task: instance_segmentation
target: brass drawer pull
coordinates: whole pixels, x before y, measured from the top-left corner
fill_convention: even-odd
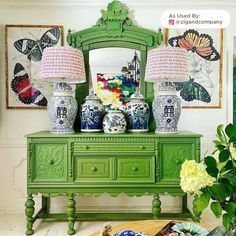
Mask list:
[[[94,172],[98,171],[97,170],[97,168],[95,167],[93,167],[90,169]]]
[[[137,171],[139,169],[136,167],[132,167],[133,172],[134,171]]]

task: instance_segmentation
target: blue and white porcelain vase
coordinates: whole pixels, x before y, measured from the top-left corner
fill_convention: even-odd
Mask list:
[[[103,126],[102,124],[105,113],[105,110],[102,104],[101,105],[101,101],[98,96],[93,94],[93,91],[91,94],[86,97],[85,102],[82,106],[81,109],[81,132],[99,132],[103,130]]]
[[[138,92],[137,92],[132,95],[131,94],[130,100],[126,105],[125,109],[125,113],[127,121],[127,130],[130,132],[147,132],[148,130],[148,123],[149,119],[150,111],[148,104],[146,103],[143,95]]]
[[[164,82],[163,84],[161,84],[157,95],[153,102],[152,106],[154,119],[155,119],[156,127],[156,133],[176,133],[178,132],[177,127],[181,111],[181,100],[176,94],[176,90],[174,85],[172,84],[167,84],[166,86]]]
[[[125,116],[122,111],[118,110],[109,110],[107,114],[105,116],[103,120],[103,127],[104,133],[112,134],[116,134],[125,133],[127,124],[126,121]]]
[[[51,121],[52,127],[50,132],[52,133],[59,134],[74,133],[74,131],[73,127],[75,119],[77,112],[77,103],[76,99],[72,96],[73,92],[71,87],[69,84],[65,83],[55,83],[54,86],[53,96],[52,97],[48,102],[47,108],[49,113],[49,117]]]

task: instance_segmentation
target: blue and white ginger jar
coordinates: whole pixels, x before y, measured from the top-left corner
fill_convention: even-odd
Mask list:
[[[129,132],[147,132],[148,130],[148,123],[149,119],[150,111],[148,104],[146,103],[143,95],[138,92],[137,92],[130,96],[130,102],[127,103],[125,109],[126,113],[127,124],[127,128]]]
[[[99,132],[103,130],[102,124],[105,113],[105,110],[102,104],[101,105],[101,101],[97,95],[91,94],[86,97],[85,102],[82,106],[81,109],[81,132]]]
[[[104,133],[112,134],[116,134],[125,133],[127,124],[126,121],[125,116],[122,111],[118,110],[109,110],[107,114],[105,116],[103,120],[103,127]]]
[[[76,99],[72,96],[73,94],[72,88],[69,84],[61,82],[62,83],[55,83],[54,86],[53,96],[51,98],[48,102],[48,106],[47,107],[52,127],[50,132],[54,134],[61,134],[74,133],[74,128],[73,130],[74,123],[76,116],[78,107]]]

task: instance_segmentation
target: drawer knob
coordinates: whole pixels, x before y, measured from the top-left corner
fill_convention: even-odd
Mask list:
[[[88,146],[84,146],[84,150],[86,150],[90,148]]]
[[[144,146],[140,146],[141,151],[143,148],[144,150]]]
[[[98,171],[97,170],[97,168],[95,167],[93,167],[90,169],[94,172]]]
[[[137,171],[139,169],[136,167],[132,167],[133,172],[134,171]]]
[[[50,160],[49,163],[50,165],[54,165],[55,161],[54,163],[54,160]]]

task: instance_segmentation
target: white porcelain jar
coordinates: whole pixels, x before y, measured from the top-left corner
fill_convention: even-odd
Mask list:
[[[126,129],[126,121],[125,116],[122,111],[118,110],[109,110],[107,114],[105,116],[103,120],[103,127],[104,133],[113,134],[125,133]]]

